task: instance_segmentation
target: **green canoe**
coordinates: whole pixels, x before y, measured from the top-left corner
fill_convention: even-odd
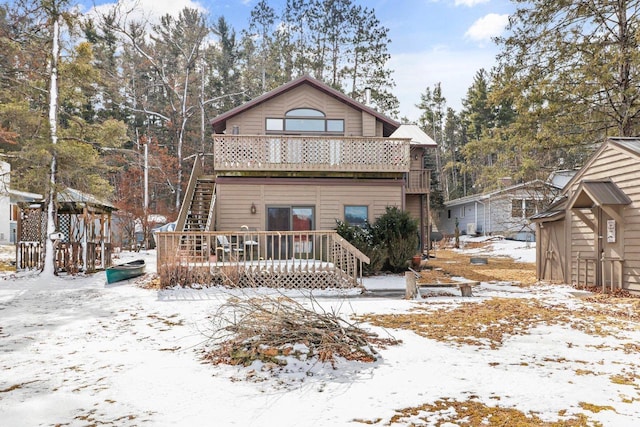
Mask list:
[[[145,274],[145,261],[142,259],[141,259],[121,264],[110,267],[105,270],[106,274],[107,283],[110,284],[116,282],[125,280]]]

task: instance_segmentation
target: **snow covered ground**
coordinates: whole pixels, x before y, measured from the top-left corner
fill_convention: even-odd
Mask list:
[[[336,369],[322,363],[293,365],[276,377],[262,372],[261,366],[239,367],[202,363],[200,356],[218,306],[239,293],[221,289],[152,291],[137,286],[135,280],[108,286],[102,273],[44,280],[36,274],[0,276],[0,426],[69,425],[278,426],[437,425],[446,415],[450,420],[453,407],[439,412],[419,411],[393,419],[404,408],[417,408],[437,401],[478,402],[489,407],[512,408],[550,422],[581,413],[605,426],[634,426],[640,419],[640,368],[638,364],[640,325],[630,320],[610,334],[587,334],[563,323],[537,325],[523,334],[510,336],[496,349],[432,340],[405,329],[368,328],[382,335],[402,340],[401,344],[380,349],[380,359],[373,363],[339,361]],[[346,296],[336,292],[316,292],[317,303],[346,317],[367,314],[403,314],[415,309],[449,309],[498,297],[535,299],[547,305],[561,305],[580,311],[585,302],[574,296],[574,289],[567,286],[540,286],[521,288],[508,283],[482,283],[471,298],[445,296],[411,301],[395,298]],[[534,261],[534,248],[520,242],[494,241],[490,253],[504,253],[526,262]],[[404,277],[391,275],[366,279],[367,288],[404,288]],[[122,253],[122,261],[142,256],[148,261],[148,271],[155,271],[155,252]],[[288,291],[289,295],[307,304],[309,293]]]

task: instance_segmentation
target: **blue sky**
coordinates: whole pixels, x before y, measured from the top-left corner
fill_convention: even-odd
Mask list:
[[[394,71],[396,86],[394,92],[400,101],[401,116],[415,121],[421,112],[414,106],[420,101],[420,94],[440,81],[447,104],[458,112],[461,108],[461,101],[472,82],[476,71],[482,68],[489,70],[495,63],[495,56],[498,51],[490,37],[502,34],[507,23],[509,14],[516,10],[509,0],[353,0],[361,5],[374,8],[378,19],[388,28],[391,41],[389,48],[391,59],[389,65]],[[212,19],[223,15],[238,32],[247,25],[251,10],[259,0],[120,0],[121,4],[137,2],[139,8],[145,11],[145,16],[160,16],[166,13],[176,13],[186,6],[207,10]],[[106,0],[82,0],[88,10],[93,4],[104,5],[115,2]],[[269,4],[276,10],[281,10],[285,0],[270,0]]]

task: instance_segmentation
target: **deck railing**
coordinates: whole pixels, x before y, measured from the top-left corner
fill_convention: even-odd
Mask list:
[[[406,187],[406,192],[410,194],[413,193],[428,193],[430,190],[430,180],[431,170],[423,169],[411,169],[408,174],[407,178]]]
[[[156,234],[158,270],[162,286],[191,285],[185,281],[193,280],[201,284],[221,284],[235,286],[264,286],[290,288],[356,287],[362,285],[362,263],[369,263],[369,258],[334,231],[215,231],[211,232],[160,232]]]
[[[410,162],[409,139],[370,137],[257,135],[214,135],[214,165],[216,171],[252,171],[256,170],[366,172],[408,172]]]

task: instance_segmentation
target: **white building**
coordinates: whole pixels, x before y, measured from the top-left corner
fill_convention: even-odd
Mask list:
[[[14,190],[10,188],[10,175],[11,167],[9,163],[0,160],[0,244],[12,244],[16,243],[17,229],[17,217],[19,212],[17,204],[21,202],[28,202],[42,199],[42,195]]]

